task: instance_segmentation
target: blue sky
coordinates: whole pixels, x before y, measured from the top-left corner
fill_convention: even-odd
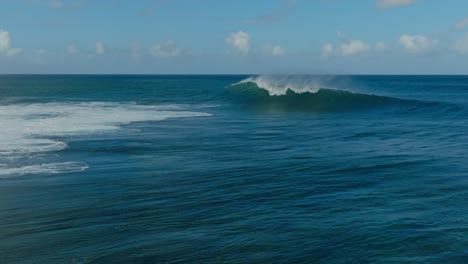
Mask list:
[[[201,73],[318,74],[468,74],[468,2],[463,0],[289,0],[104,0],[100,1],[82,0],[0,0],[2,4],[0,11],[0,73],[91,73],[194,74]]]

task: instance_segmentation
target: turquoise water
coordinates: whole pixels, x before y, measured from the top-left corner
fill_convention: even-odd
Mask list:
[[[462,76],[104,76],[46,76],[2,75],[0,83],[0,263],[462,263],[468,261],[468,120],[468,77]]]

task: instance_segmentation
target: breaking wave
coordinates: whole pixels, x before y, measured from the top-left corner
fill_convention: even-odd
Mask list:
[[[236,86],[244,84],[255,84],[259,88],[263,89],[269,93],[269,95],[274,96],[286,95],[289,92],[298,93],[296,94],[307,93],[316,93],[322,88],[324,88],[332,83],[335,78],[331,76],[318,76],[314,77],[306,76],[286,76],[272,76],[264,75],[262,76],[256,76],[250,77],[239,82],[232,86]]]
[[[227,91],[230,98],[245,107],[261,111],[275,112],[288,111],[327,112],[344,112],[374,109],[385,109],[387,108],[412,111],[430,108],[436,111],[445,111],[448,105],[443,103],[414,100],[397,98],[367,93],[358,92],[350,88],[351,85],[347,86],[341,79],[330,76],[254,76],[243,80],[228,87]]]

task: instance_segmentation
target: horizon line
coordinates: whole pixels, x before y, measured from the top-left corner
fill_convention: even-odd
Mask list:
[[[404,73],[370,73],[348,74],[318,74],[314,73],[306,74],[293,73],[295,74],[287,73],[275,73],[271,74],[267,73],[0,73],[0,76],[23,75],[55,75],[59,76],[74,75],[80,75],[97,76],[101,75],[128,76],[132,75],[135,76],[263,76],[306,76],[468,76],[468,73],[464,74],[460,74],[437,73],[433,74],[427,73],[412,74]]]

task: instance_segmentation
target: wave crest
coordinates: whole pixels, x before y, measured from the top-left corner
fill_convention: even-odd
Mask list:
[[[234,84],[235,85],[250,83],[254,84],[259,88],[266,90],[271,96],[277,96],[286,95],[290,91],[298,94],[307,93],[317,93],[321,88],[325,88],[332,89],[331,83],[335,78],[332,76],[299,76],[301,75],[285,76],[262,75],[258,76],[254,76],[243,80],[238,83]]]

